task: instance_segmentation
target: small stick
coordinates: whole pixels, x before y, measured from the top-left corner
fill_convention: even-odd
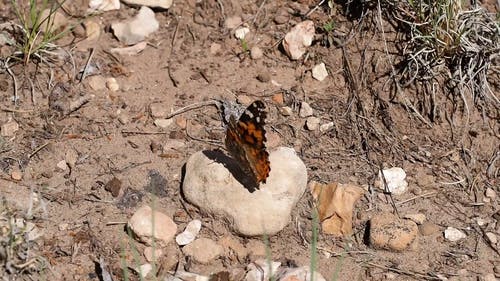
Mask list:
[[[155,135],[166,134],[169,132],[162,132],[144,131],[136,131],[122,130],[121,132],[122,134],[139,135]]]
[[[92,58],[94,54],[95,49],[93,48],[91,48],[91,50],[86,62],[86,63],[81,76],[79,82],[80,83],[82,82],[85,77],[87,71],[90,64]]]
[[[50,141],[40,146],[33,151],[28,157],[30,159],[40,151],[44,148],[51,143]]]
[[[7,71],[12,78],[13,79],[14,93],[14,104],[17,105],[18,94],[17,89],[17,82],[16,78],[14,74],[10,68],[8,64],[9,60],[9,58],[8,57],[4,64],[4,66]]]
[[[436,193],[435,191],[431,191],[433,192],[428,192],[428,193],[416,196],[413,197],[403,201],[398,202],[394,203],[397,205],[401,205],[411,201],[415,200],[419,198],[430,197],[430,195],[432,195]]]
[[[9,112],[20,113],[31,113],[34,111],[32,110],[22,110],[7,108],[4,107],[0,109],[3,111]]]
[[[222,104],[218,101],[214,100],[210,100],[210,101],[201,102],[189,105],[178,110],[166,116],[165,118],[168,119],[180,114],[184,113],[191,110],[200,108],[205,106],[212,105],[219,107],[220,104]]]

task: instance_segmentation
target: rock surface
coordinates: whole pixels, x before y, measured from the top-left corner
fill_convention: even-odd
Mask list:
[[[271,171],[266,184],[261,184],[260,190],[251,192],[240,183],[241,173],[237,162],[221,153],[216,151],[208,151],[198,152],[191,156],[187,162],[183,191],[187,200],[207,212],[220,215],[229,219],[234,230],[242,235],[251,236],[266,234],[273,235],[283,229],[289,223],[291,211],[306,189],[307,179],[307,173],[305,165],[291,148],[281,147],[270,153]]]
[[[392,214],[388,213],[382,213],[374,216],[370,221],[370,231],[369,236],[370,244],[375,248],[396,251],[402,251],[408,248],[416,239],[418,232],[418,226],[412,221],[398,218]]]
[[[132,45],[138,43],[146,38],[150,34],[156,31],[159,27],[159,22],[156,20],[154,12],[149,8],[145,6],[142,6],[137,15],[131,20],[124,21],[122,22],[112,23],[111,27],[115,36],[122,42],[128,45]]]
[[[388,169],[383,169],[383,174],[385,178],[385,181],[387,184],[388,191],[395,195],[400,195],[406,192],[408,185],[407,181],[405,180],[406,176],[406,172],[402,168],[398,167],[393,167]],[[375,183],[377,187],[383,190],[385,189],[384,181],[382,176],[382,172],[379,170],[379,180]]]
[[[187,245],[182,249],[185,255],[190,256],[196,261],[203,264],[207,264],[221,255],[224,251],[223,247],[212,240],[207,238],[199,238],[194,241],[188,245]]]
[[[131,5],[143,6],[147,6],[153,8],[158,8],[167,9],[171,7],[173,0],[121,0],[125,3]]]
[[[158,211],[154,211],[147,205],[138,209],[130,219],[128,225],[130,228],[139,239],[150,247],[153,243],[154,238],[160,246],[166,246],[173,238],[177,230],[177,226],[170,217]],[[154,225],[152,224],[154,219]]]
[[[176,240],[177,244],[181,246],[186,245],[192,242],[196,237],[201,229],[202,224],[200,220],[195,219],[188,223],[184,231],[178,235],[176,236]]]
[[[282,44],[285,51],[289,57],[293,60],[297,60],[306,52],[306,48],[311,45],[315,33],[315,29],[313,21],[307,20],[299,23],[295,26],[286,34]]]

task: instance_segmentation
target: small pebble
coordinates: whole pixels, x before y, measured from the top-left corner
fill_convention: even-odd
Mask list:
[[[327,122],[329,123],[322,124],[319,129],[322,133],[329,131],[334,127],[334,123],[332,122]]]
[[[119,90],[119,85],[115,78],[111,77],[110,77],[106,79],[106,87],[111,91],[115,92]]]
[[[261,58],[263,57],[263,53],[262,49],[257,46],[253,46],[250,51],[250,55],[252,59],[256,60]]]
[[[104,185],[104,189],[112,194],[113,197],[118,197],[120,194],[122,190],[122,181],[115,177],[114,177]]]
[[[241,27],[235,30],[235,37],[238,39],[243,40],[245,37],[250,31],[250,29],[246,27]]]
[[[284,97],[283,93],[277,93],[272,96],[272,100],[275,104],[282,105],[284,102]]]
[[[11,178],[16,181],[20,181],[21,180],[23,175],[21,171],[18,169],[14,169],[11,173]]]
[[[68,169],[68,166],[65,160],[60,160],[62,161],[59,161],[56,165],[59,170],[64,171]]]
[[[287,106],[283,107],[280,108],[280,113],[284,116],[291,116],[293,112],[292,108],[291,108]]]
[[[488,187],[485,192],[485,196],[490,199],[493,200],[496,198],[496,193],[493,189]]]
[[[445,239],[446,239],[449,241],[454,242],[458,241],[467,237],[465,233],[460,230],[457,229],[452,227],[448,227],[444,232]]]
[[[312,116],[306,119],[306,126],[308,130],[312,131],[316,130],[319,126],[320,122],[320,119],[316,117]]]
[[[181,129],[185,129],[187,126],[187,119],[185,117],[179,116],[175,118],[175,122],[177,126]]]
[[[319,81],[323,81],[328,75],[328,73],[326,67],[324,63],[321,63],[313,67],[312,72],[312,77],[317,80]]]
[[[271,77],[269,73],[264,71],[265,72],[260,72],[257,76],[257,80],[259,80],[261,82],[266,83],[270,81]]]
[[[183,247],[182,250],[186,256],[192,256],[193,260],[202,264],[207,264],[219,257],[224,251],[223,247],[212,240],[207,238],[200,238],[195,240],[191,243]]]
[[[299,116],[302,118],[308,117],[313,115],[313,110],[309,104],[305,102],[302,102],[301,105],[299,113]]]
[[[134,268],[134,271],[138,273],[136,274],[139,274],[139,276],[145,277],[151,272],[152,268],[153,268],[151,264],[147,263],[142,265],[137,268]]]
[[[201,225],[202,225],[201,221],[195,219],[188,223],[188,224],[183,232],[176,236],[176,241],[178,245],[183,246],[188,244],[192,242],[196,237],[201,229]]]
[[[491,232],[487,232],[486,234],[485,232],[485,237],[486,235],[487,239],[492,246],[494,246],[498,243],[498,239],[495,233]]]
[[[64,231],[68,229],[69,225],[68,223],[62,223],[58,225],[59,232],[60,231]]]
[[[93,21],[89,20],[84,22],[85,32],[86,39],[91,41],[96,40],[100,37],[101,33],[101,28],[99,24]]]
[[[162,128],[166,128],[173,124],[173,122],[174,122],[172,118],[168,118],[170,119],[156,119],[154,122],[154,124],[158,127]]]

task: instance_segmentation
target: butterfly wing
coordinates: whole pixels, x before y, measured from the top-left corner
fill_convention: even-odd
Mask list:
[[[265,144],[266,140],[264,126],[267,114],[265,110],[265,104],[261,101],[255,101],[243,112],[238,120],[233,116],[230,117],[228,125],[225,143],[228,150],[232,157],[236,159],[241,165],[243,171],[250,173],[257,186],[262,182],[265,183],[270,171],[269,155],[266,149]]]

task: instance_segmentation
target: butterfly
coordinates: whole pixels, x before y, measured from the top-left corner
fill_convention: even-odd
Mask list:
[[[226,112],[227,105],[225,108],[227,128],[226,131],[225,145],[229,153],[239,164],[242,171],[247,175],[250,182],[251,188],[257,188],[261,183],[265,184],[270,172],[270,167],[269,154],[265,145],[266,139],[264,126],[267,114],[265,104],[261,101],[257,100],[248,106],[243,112],[229,108]]]

